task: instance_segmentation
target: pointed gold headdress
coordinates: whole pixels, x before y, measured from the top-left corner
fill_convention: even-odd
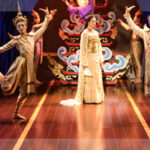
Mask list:
[[[17,2],[18,4],[18,11],[17,15],[13,20],[14,25],[16,26],[18,22],[25,22],[27,25],[27,20],[26,16],[23,16],[20,8],[19,2]]]

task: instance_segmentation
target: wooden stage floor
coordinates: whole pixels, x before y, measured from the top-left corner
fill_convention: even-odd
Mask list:
[[[20,112],[27,118],[27,122],[19,121],[15,121],[11,119],[14,108],[16,103],[17,93],[11,96],[4,97],[0,92],[0,150],[19,150],[17,149],[26,150],[150,150],[150,97],[144,96],[143,87],[137,86],[132,86],[120,81],[116,86],[105,86],[105,101],[101,104],[84,104],[80,106],[69,107],[67,106],[63,106],[59,104],[61,100],[69,99],[74,97],[76,90],[76,86],[44,86],[44,85],[37,87],[37,92],[36,96],[29,98]]]

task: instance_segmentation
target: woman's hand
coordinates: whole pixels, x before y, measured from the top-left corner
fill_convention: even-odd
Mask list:
[[[38,9],[44,12],[47,18],[48,16],[49,18],[50,13],[48,9],[48,7],[45,8],[47,9],[40,8]]]
[[[135,8],[135,6],[131,6],[131,7],[126,6],[125,14],[130,14],[130,13],[133,8]]]
[[[55,10],[51,10],[50,13],[50,14],[54,16],[57,11],[57,9],[53,9]]]
[[[57,9],[56,9],[49,11],[48,8],[47,6],[46,9],[39,8],[41,9],[38,9],[44,12],[45,12],[45,16],[50,20],[54,19],[53,18],[53,17],[57,11]]]
[[[120,24],[123,22],[122,19],[117,19],[116,22],[118,22]]]

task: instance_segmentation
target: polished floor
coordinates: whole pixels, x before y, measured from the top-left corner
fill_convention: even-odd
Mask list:
[[[43,85],[37,87],[37,95],[29,98],[20,112],[27,118],[27,122],[12,120],[12,114],[16,103],[17,93],[11,96],[4,96],[0,92],[0,150],[19,150],[17,149],[26,150],[150,150],[150,97],[144,95],[144,90],[142,85],[132,85],[126,82],[120,81],[114,86],[105,86],[105,101],[101,104],[84,104],[80,106],[63,106],[59,104],[61,100],[69,99],[74,97],[76,90],[76,86],[47,86]]]

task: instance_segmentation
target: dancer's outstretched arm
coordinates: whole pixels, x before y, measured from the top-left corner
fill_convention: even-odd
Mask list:
[[[7,43],[4,45],[0,47],[0,53],[2,53],[13,48],[15,45],[15,40],[13,39],[11,40]]]
[[[43,21],[42,23],[33,25],[31,32],[32,30],[33,32],[37,29],[41,28],[43,24]]]
[[[44,13],[45,11],[45,18],[41,28],[34,33],[35,41],[44,33],[48,26],[50,20],[51,21],[52,20],[54,15],[57,11],[56,9],[49,12],[48,8],[44,9],[39,9],[42,10]]]
[[[124,22],[123,21],[122,19],[118,19],[117,21],[124,29],[128,31],[131,30],[130,26]]]
[[[127,21],[127,22],[133,31],[142,38],[144,38],[144,30],[140,28],[140,27],[135,24],[130,15],[130,11],[136,6],[127,7],[126,5],[126,8],[124,16]]]

